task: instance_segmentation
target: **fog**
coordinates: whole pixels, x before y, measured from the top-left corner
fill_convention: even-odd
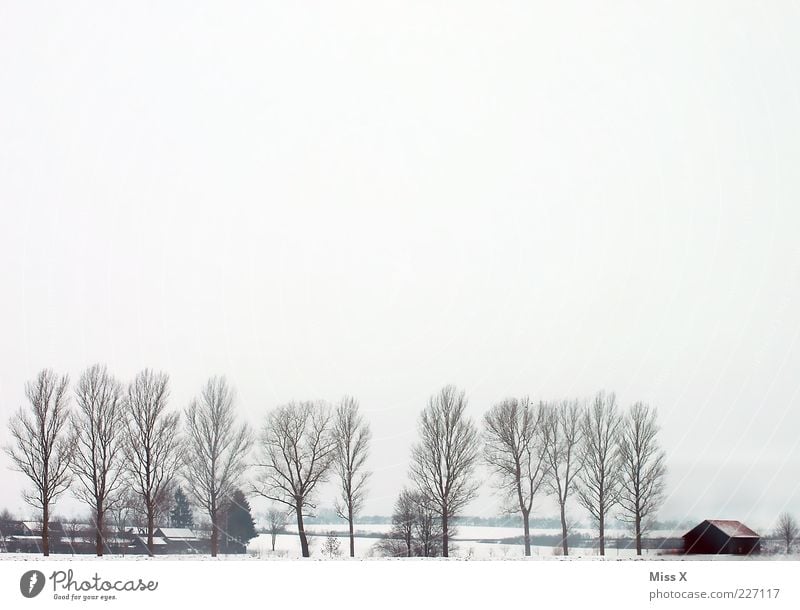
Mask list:
[[[373,428],[372,480],[365,513],[388,513],[405,479],[418,416],[429,395],[450,382],[466,390],[474,419],[505,396],[588,398],[599,389],[614,390],[623,406],[641,399],[658,408],[669,475],[661,519],[732,518],[769,528],[783,509],[800,513],[798,424],[800,300],[800,123],[798,11],[793,3],[657,3],[389,2],[366,2],[308,3],[5,3],[0,9],[0,444],[9,441],[5,422],[25,402],[24,382],[45,366],[76,379],[85,366],[101,361],[126,382],[144,366],[170,373],[173,409],[183,409],[209,376],[223,373],[237,389],[240,416],[258,427],[268,409],[288,400],[357,396]],[[22,479],[4,453],[0,457],[0,506],[29,515],[21,500]],[[467,513],[494,516],[500,504],[487,485]],[[55,512],[84,510],[67,493]],[[555,515],[551,502],[543,498],[534,512]],[[332,504],[333,488],[321,493],[322,504]]]

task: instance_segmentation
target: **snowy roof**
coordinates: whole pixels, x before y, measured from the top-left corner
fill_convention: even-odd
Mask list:
[[[168,543],[162,537],[158,537],[154,536],[153,539],[153,544],[155,545],[164,546]],[[138,536],[139,540],[144,544],[147,545],[147,536]]]
[[[23,521],[22,523],[29,531],[34,532],[42,532],[42,522],[38,521]],[[61,523],[50,521],[48,526],[49,531],[63,531],[63,527]]]
[[[96,545],[96,538],[93,536],[77,536],[73,538],[68,536],[61,536],[61,542],[67,544],[87,544]],[[104,537],[104,544],[122,544],[130,542],[128,539],[115,537]]]
[[[758,534],[740,522],[735,520],[705,520],[694,529],[700,528],[706,524],[708,524],[704,529],[710,526],[714,527],[730,538],[761,538]]]
[[[80,535],[68,536],[61,536],[61,541],[68,544],[72,543],[77,544],[83,543],[90,544],[95,544],[96,540],[95,536],[87,536],[78,534]]]
[[[722,531],[727,535],[731,537],[759,537],[759,535],[755,532],[740,522],[733,520],[709,520],[708,522]]]
[[[118,545],[127,544],[130,542],[128,539],[116,537],[110,537],[105,540],[106,544],[113,544]]]
[[[158,528],[158,532],[165,538],[173,540],[198,540],[197,535],[191,530],[187,528]]]

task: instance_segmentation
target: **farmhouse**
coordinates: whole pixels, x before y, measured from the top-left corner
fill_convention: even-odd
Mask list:
[[[190,553],[194,552],[205,551],[208,544],[206,540],[202,540],[191,530],[187,528],[160,528],[155,529],[155,536],[166,541],[169,553]]]
[[[193,530],[185,528],[155,527],[153,539],[153,553],[158,554],[205,554],[210,552],[210,532]],[[50,540],[50,551],[54,554],[90,554],[95,552],[95,527],[90,523],[80,523],[71,521],[66,523],[51,522],[49,526]],[[32,521],[0,520],[0,552],[19,553],[26,552],[41,553],[42,531],[41,523]],[[105,552],[112,554],[147,554],[147,528],[133,526],[116,531],[111,528],[105,534]],[[242,554],[246,552],[246,544],[232,538],[223,532],[220,538],[220,552],[226,554]]]
[[[683,535],[684,547],[684,552],[688,554],[724,554],[747,555],[760,552],[760,536],[755,532],[740,522],[733,520],[705,520]]]

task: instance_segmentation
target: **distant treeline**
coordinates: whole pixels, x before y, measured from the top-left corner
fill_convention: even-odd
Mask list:
[[[456,525],[483,527],[522,527],[524,521],[520,515],[502,515],[491,517],[486,517],[465,515],[455,517],[452,522]],[[348,521],[331,508],[321,508],[305,519],[306,523],[313,524],[344,524]],[[661,530],[678,531],[687,530],[696,525],[697,520],[653,520],[650,526],[650,530]],[[560,519],[556,517],[530,517],[529,524],[531,528],[542,529],[557,529],[561,527]],[[355,524],[374,525],[389,524],[393,521],[391,515],[359,515]],[[572,528],[592,528],[594,524],[577,522],[572,524]]]

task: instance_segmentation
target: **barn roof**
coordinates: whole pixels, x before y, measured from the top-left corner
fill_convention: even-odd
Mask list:
[[[42,522],[38,521],[22,521],[23,526],[30,532],[41,532],[43,528],[42,527]],[[50,521],[48,525],[48,530],[55,533],[59,532],[63,532],[63,524],[59,522]]]
[[[685,534],[684,537],[690,533],[700,528],[706,530],[710,527],[714,527],[730,538],[761,538],[758,534],[740,522],[735,520],[706,520]]]
[[[175,540],[198,540],[198,538],[194,532],[187,528],[158,528],[157,531],[165,538]]]

